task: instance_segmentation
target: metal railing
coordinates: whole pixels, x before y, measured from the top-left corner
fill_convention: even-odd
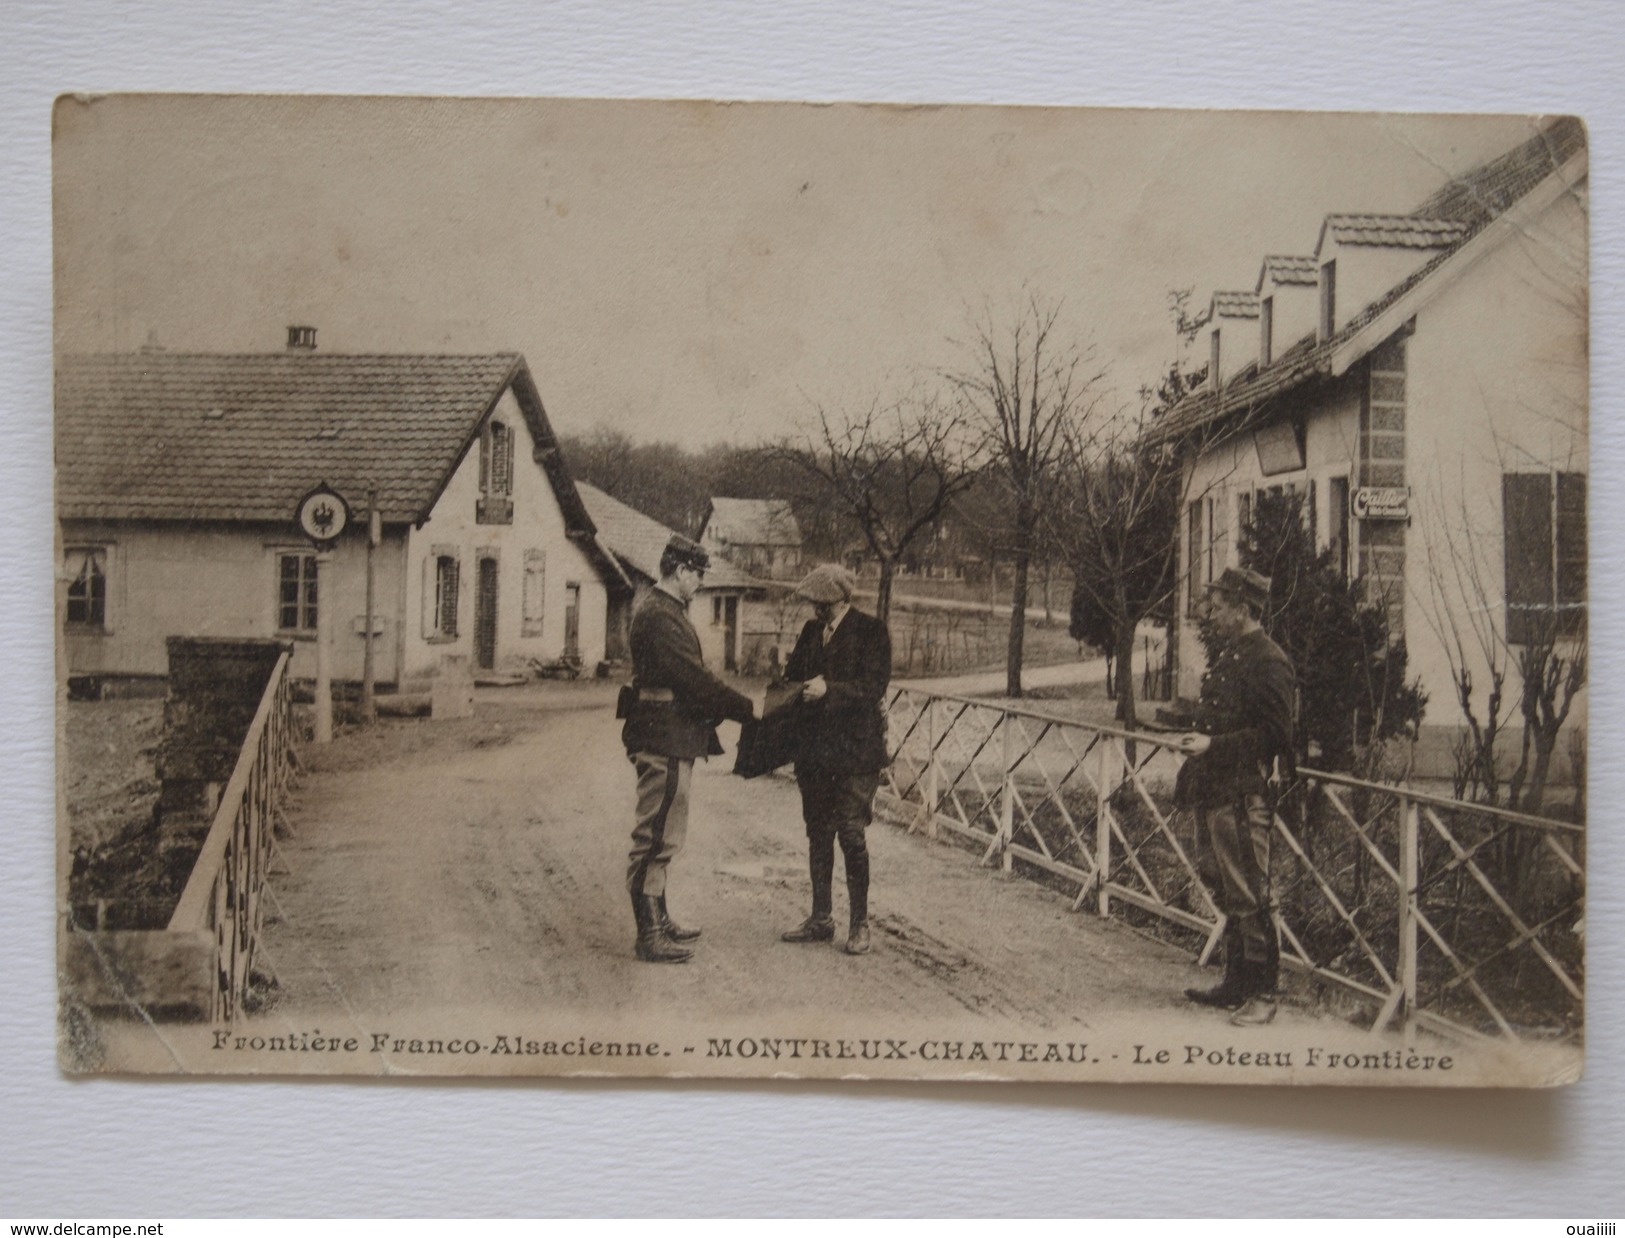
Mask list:
[[[215,978],[210,1016],[214,1022],[235,1019],[250,986],[262,919],[261,899],[272,852],[275,823],[292,773],[289,653],[282,653],[272,672],[185,888],[167,927],[173,931],[209,931],[214,938]]]
[[[1284,966],[1311,974],[1375,1009],[1374,1031],[1397,1021],[1458,1038],[1565,1039],[1579,1036],[1583,1020],[1584,827],[1463,802],[1411,788],[1303,769],[1275,811],[1272,877]],[[1224,921],[1210,895],[1193,814],[1169,807],[1181,757],[1169,737],[1078,722],[1033,710],[894,687],[886,701],[893,761],[882,789],[882,806],[910,829],[935,836],[944,831],[975,843],[983,863],[1021,864],[1103,915],[1125,915],[1190,941],[1204,964],[1220,940]]]

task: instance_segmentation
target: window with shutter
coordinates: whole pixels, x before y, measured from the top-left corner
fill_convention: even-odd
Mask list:
[[[424,562],[423,636],[431,642],[443,642],[456,639],[458,632],[458,612],[460,577],[460,562],[454,547],[436,546]]]
[[[524,569],[522,599],[522,635],[526,637],[541,636],[544,632],[545,600],[545,551],[538,549],[527,549],[524,554]]]
[[[1586,531],[1586,476],[1578,473],[1509,473],[1503,475],[1503,520],[1506,591],[1506,633],[1509,644],[1528,645],[1583,633],[1586,621],[1587,562]]]
[[[1583,632],[1586,622],[1588,578],[1587,557],[1586,474],[1559,472],[1556,476],[1556,598],[1558,609],[1558,630],[1562,635],[1573,636]]]
[[[1340,575],[1345,580],[1349,579],[1350,565],[1350,496],[1349,479],[1346,475],[1328,478],[1328,543]]]
[[[480,438],[480,491],[476,504],[476,522],[482,524],[511,524],[513,519],[512,492],[513,488],[514,432],[504,421],[494,420],[487,424]]]
[[[1187,563],[1187,615],[1197,616],[1202,598],[1200,572],[1204,554],[1202,539],[1202,500],[1193,500],[1187,505],[1187,536],[1186,545]]]

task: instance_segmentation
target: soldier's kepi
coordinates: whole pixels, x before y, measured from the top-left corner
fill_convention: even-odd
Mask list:
[[[1181,737],[1179,747],[1189,755],[1176,783],[1175,805],[1193,810],[1217,874],[1216,902],[1224,918],[1225,974],[1214,989],[1186,989],[1186,996],[1196,1003],[1235,1011],[1230,1022],[1242,1026],[1268,1023],[1276,1016],[1279,973],[1279,937],[1274,921],[1270,873],[1270,844],[1275,790],[1292,776],[1295,678],[1290,660],[1260,626],[1272,589],[1270,579],[1249,569],[1229,568],[1207,589],[1206,614],[1221,648],[1203,678],[1195,732]]]
[[[694,759],[723,752],[714,727],[724,718],[745,722],[756,716],[752,701],[722,682],[706,668],[699,639],[686,611],[710,564],[705,549],[685,537],[673,535],[661,555],[659,580],[638,605],[631,621],[630,646],[634,677],[621,740],[637,773],[637,806],[626,880],[637,926],[636,956],[645,962],[678,963],[693,957],[689,943],[699,938],[699,929],[681,927],[671,919],[667,901],[668,871],[686,837],[689,792]]]

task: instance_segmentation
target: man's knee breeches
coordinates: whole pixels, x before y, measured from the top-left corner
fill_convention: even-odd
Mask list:
[[[865,832],[872,819],[873,798],[878,786],[878,774],[829,773],[822,771],[799,771],[798,776],[806,833],[813,841],[835,839],[840,842],[844,854],[857,854],[866,851]]]

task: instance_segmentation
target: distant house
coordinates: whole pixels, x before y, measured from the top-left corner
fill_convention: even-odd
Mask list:
[[[1194,697],[1204,663],[1196,610],[1205,586],[1237,559],[1239,534],[1260,491],[1297,491],[1318,546],[1388,609],[1391,635],[1403,638],[1429,700],[1418,773],[1449,774],[1449,745],[1460,724],[1457,684],[1465,670],[1482,711],[1491,680],[1484,647],[1517,653],[1541,632],[1563,643],[1583,640],[1586,626],[1586,501],[1588,457],[1587,150],[1582,123],[1563,117],[1501,157],[1448,182],[1408,215],[1334,214],[1305,224],[1318,229],[1312,252],[1264,258],[1252,290],[1214,292],[1205,320],[1208,368],[1205,383],[1162,415],[1149,431],[1153,439],[1187,446],[1187,503],[1179,530],[1181,582],[1176,637],[1179,692]]]
[[[500,669],[569,654],[591,664],[603,658],[609,597],[631,589],[596,533],[559,454],[535,384],[522,356],[316,355],[308,331],[284,354],[189,354],[152,351],[62,357],[56,376],[57,511],[62,545],[63,639],[69,675],[93,679],[164,675],[167,635],[282,637],[295,642],[294,674],[313,676],[318,614],[333,607],[333,674],[354,681],[362,674],[368,496],[380,515],[381,543],[374,552],[374,675],[383,684],[433,674],[446,654],[464,655],[474,668]],[[348,500],[355,517],[317,578],[317,557],[293,521],[297,501],[324,480]]]
[[[780,499],[744,499],[717,497],[710,500],[698,539],[713,555],[718,555],[757,578],[776,581],[796,580],[802,573],[802,533],[788,500]]]
[[[688,610],[708,663],[715,668],[737,672],[744,663],[742,609],[745,598],[759,592],[762,584],[729,561],[713,553],[711,566]],[[578,482],[577,489],[603,543],[637,587],[637,597],[656,582],[661,554],[674,531],[586,482]],[[627,635],[634,596],[619,594],[612,599],[608,642],[611,657],[627,657]]]

